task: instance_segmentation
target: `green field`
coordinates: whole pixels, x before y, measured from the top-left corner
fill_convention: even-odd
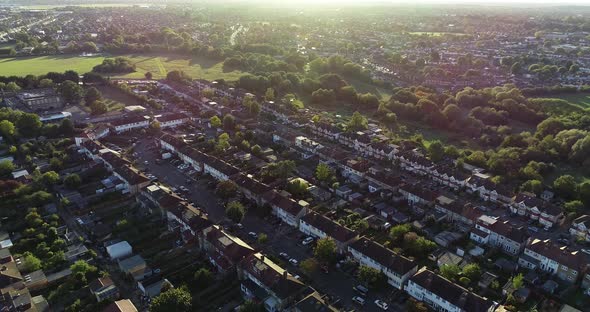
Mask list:
[[[223,72],[222,63],[203,58],[190,58],[175,56],[135,55],[121,55],[131,59],[136,64],[136,72],[111,76],[118,78],[143,78],[145,73],[149,71],[153,74],[154,79],[164,78],[169,71],[176,70],[182,70],[193,78],[200,78],[209,80],[224,79],[230,81],[237,80],[243,73],[239,71]],[[24,76],[28,74],[39,75],[45,74],[48,72],[63,72],[70,69],[82,74],[91,71],[94,66],[101,63],[105,57],[101,56],[86,57],[82,56],[43,56],[39,57],[9,58],[0,59],[1,75],[6,76],[16,75],[19,76]]]

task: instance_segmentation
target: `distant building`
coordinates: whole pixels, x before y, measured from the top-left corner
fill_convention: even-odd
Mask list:
[[[47,89],[41,89],[23,92],[19,93],[17,96],[20,101],[28,108],[35,111],[46,110],[50,110],[64,107],[64,104],[60,96],[56,94],[54,90],[50,88]]]

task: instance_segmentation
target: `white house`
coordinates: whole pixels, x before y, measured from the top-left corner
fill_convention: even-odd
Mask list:
[[[570,234],[575,237],[582,239],[586,241],[590,241],[590,215],[582,215],[574,220],[569,230]]]
[[[405,285],[408,279],[417,272],[418,268],[415,261],[398,254],[383,246],[364,237],[363,237],[348,246],[348,250],[352,258],[361,265],[370,267],[380,271],[386,275],[390,285],[401,290]]]
[[[458,312],[491,312],[496,309],[497,303],[476,294],[450,281],[423,267],[414,275],[408,280],[408,284],[405,289],[407,293],[417,300],[423,302],[429,306],[435,311]]]
[[[142,116],[128,116],[111,122],[111,124],[114,128],[116,133],[120,133],[137,129],[148,128],[150,123],[149,118]]]

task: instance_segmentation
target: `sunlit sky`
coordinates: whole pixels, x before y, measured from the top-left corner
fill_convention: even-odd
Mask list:
[[[401,4],[417,5],[424,4],[464,4],[487,5],[499,4],[502,5],[514,5],[525,4],[533,6],[538,4],[551,5],[581,5],[590,6],[590,0],[414,0],[410,1],[406,0],[278,0],[279,2],[288,3],[299,3],[304,2],[326,4],[363,4],[378,3]]]

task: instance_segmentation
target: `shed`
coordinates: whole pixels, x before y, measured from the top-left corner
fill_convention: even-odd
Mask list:
[[[130,244],[126,241],[122,241],[117,243],[110,245],[106,247],[106,250],[109,256],[112,260],[115,260],[123,258],[128,256],[132,254],[132,248]]]

